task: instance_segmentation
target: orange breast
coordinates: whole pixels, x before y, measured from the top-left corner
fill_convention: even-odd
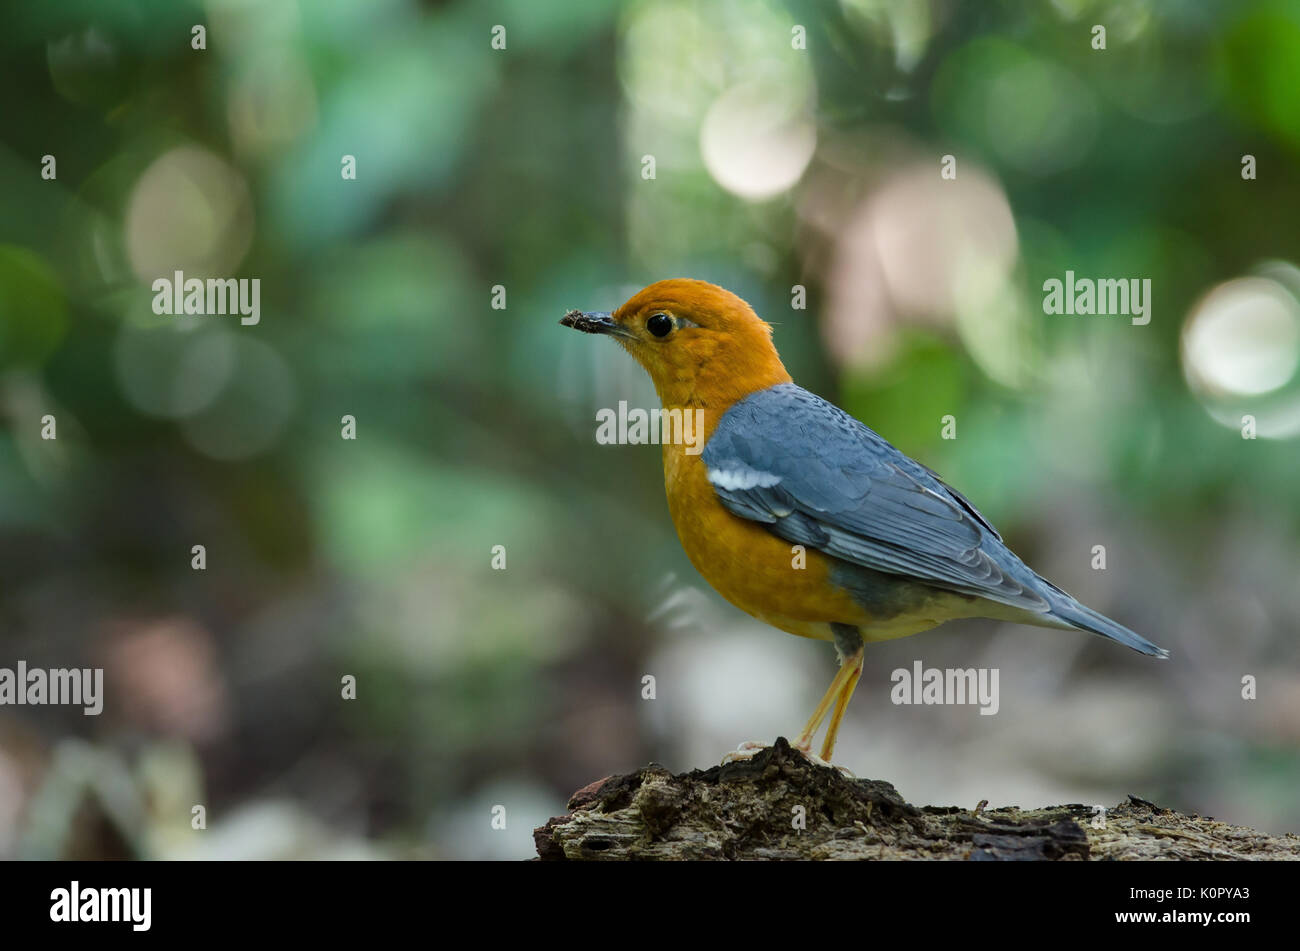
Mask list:
[[[831,560],[815,549],[807,549],[799,559],[794,545],[772,534],[760,524],[733,515],[722,505],[707,477],[707,470],[700,455],[687,454],[681,446],[664,444],[665,483],[670,512],[683,547],[694,566],[723,597],[747,613],[789,633],[826,640],[832,639],[829,622],[864,625],[872,620],[844,589],[830,583]]]

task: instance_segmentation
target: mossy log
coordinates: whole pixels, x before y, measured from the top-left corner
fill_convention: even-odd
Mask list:
[[[850,778],[837,770],[812,763],[781,739],[749,760],[676,775],[654,763],[630,774],[607,777],[573,794],[566,813],[534,831],[541,860],[1047,860],[1051,861],[1300,859],[1300,835],[1271,836],[1196,815],[1188,816],[1134,797],[1100,814],[1092,806],[1073,804],[1031,809],[912,806],[886,781]]]

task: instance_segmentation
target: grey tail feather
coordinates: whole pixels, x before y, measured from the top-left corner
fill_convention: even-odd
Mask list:
[[[1164,659],[1170,656],[1169,651],[1156,645],[1129,629],[1087,607],[1052,584],[1051,589],[1060,593],[1051,598],[1052,609],[1049,615],[1079,629],[1103,636],[1147,655]]]

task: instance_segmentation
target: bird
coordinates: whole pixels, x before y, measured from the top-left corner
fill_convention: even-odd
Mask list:
[[[814,760],[830,763],[845,710],[863,672],[864,644],[917,634],[952,619],[982,617],[1096,634],[1155,658],[1169,657],[1167,650],[1086,606],[1031,569],[1006,544],[997,530],[964,495],[840,408],[794,383],[773,342],[773,328],[745,301],[725,288],[702,280],[675,278],[649,284],[613,312],[569,310],[559,323],[574,330],[611,337],[647,371],[665,411],[693,412],[702,425],[702,448],[681,439],[661,438],[665,489],[671,518],[689,561],[719,594],[744,612],[786,633],[833,642],[841,667],[792,747]],[[811,754],[814,737],[829,714],[826,734],[818,756]]]

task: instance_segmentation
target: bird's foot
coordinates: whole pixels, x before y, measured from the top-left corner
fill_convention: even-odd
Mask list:
[[[798,751],[806,758],[815,764],[835,769],[848,779],[857,779],[856,775],[850,771],[847,767],[842,766],[838,766],[811,751],[811,741],[806,745],[798,743],[792,744],[792,748]]]
[[[772,744],[767,744],[757,741],[744,741],[736,749],[724,755],[721,761],[721,765],[726,765],[733,762],[746,761],[752,758],[764,750],[770,748]]]
[[[722,765],[751,759],[764,750],[771,748],[771,744],[764,743],[757,741],[746,741],[738,745],[737,749],[726,754],[722,759]],[[848,778],[856,779],[855,775],[844,766],[836,766],[811,751],[810,746],[793,745],[790,747],[798,752],[811,762],[817,765],[836,769]]]

